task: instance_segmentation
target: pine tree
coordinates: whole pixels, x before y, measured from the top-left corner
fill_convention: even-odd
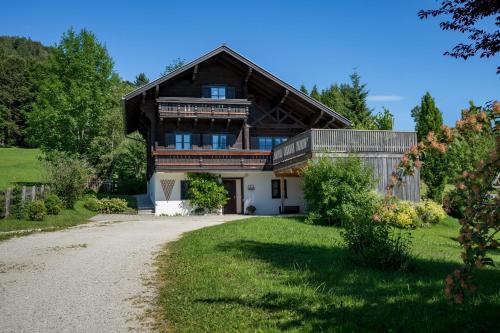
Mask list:
[[[314,85],[311,90],[310,94],[310,98],[311,97],[319,101],[321,100],[321,98],[320,94],[316,85]]]
[[[146,84],[150,81],[145,74],[145,73],[140,72],[135,78],[134,83],[133,83],[135,87],[139,87]]]
[[[443,124],[442,114],[435,104],[434,98],[430,94],[429,92],[425,92],[427,93],[422,97],[420,106],[416,106],[412,111],[412,117],[414,118],[416,125],[415,129],[417,133],[417,138],[419,142],[426,137],[428,133],[432,131],[436,134],[440,133],[442,124]]]
[[[421,173],[423,179],[428,188],[427,196],[437,202],[441,202],[444,189],[448,176],[448,165],[446,155],[434,150],[430,150],[422,157],[423,167]],[[435,104],[434,98],[428,92],[422,97],[420,106],[415,107],[410,111],[416,123],[415,128],[419,142],[426,138],[429,132],[434,132],[438,137],[441,133],[441,128],[443,124],[442,114]]]
[[[301,84],[300,89],[301,92],[307,95],[309,95],[308,91],[304,84]]]

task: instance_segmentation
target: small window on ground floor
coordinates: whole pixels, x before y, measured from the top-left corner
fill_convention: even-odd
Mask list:
[[[281,192],[280,179],[273,179],[271,182],[272,197],[273,199],[280,198],[281,198]],[[284,183],[284,198],[287,198],[287,182],[285,178]]]
[[[190,181],[188,180],[181,180],[180,184],[181,189],[180,198],[182,200],[189,200],[189,191],[188,193],[189,185]]]

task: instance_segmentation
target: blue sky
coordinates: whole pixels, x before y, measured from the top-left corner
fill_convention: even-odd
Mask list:
[[[439,4],[434,0],[415,1],[245,1],[151,1],[10,1],[2,5],[0,16],[0,34],[25,36],[49,45],[55,44],[69,27],[91,29],[105,45],[114,59],[117,72],[125,79],[132,80],[140,72],[144,72],[151,78],[156,78],[168,63],[178,57],[191,60],[224,43],[282,79],[297,87],[303,83],[309,88],[315,83],[321,88],[336,82],[346,82],[350,73],[356,68],[370,89],[370,104],[377,112],[385,105],[395,114],[397,129],[412,130],[414,126],[409,113],[426,91],[430,91],[444,115],[445,122],[453,125],[461,111],[472,98],[478,104],[500,97],[500,76],[495,74],[500,58],[459,60],[443,56],[442,53],[464,38],[457,33],[440,31],[437,20],[420,21],[417,16],[418,9],[433,7]]]

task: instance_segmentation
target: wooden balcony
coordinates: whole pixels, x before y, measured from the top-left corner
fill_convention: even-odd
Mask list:
[[[250,150],[176,150],[158,147],[152,154],[155,161],[155,166],[157,171],[177,171],[181,172],[192,171],[218,171],[222,170],[231,171],[258,170],[272,170],[272,151]]]
[[[417,143],[415,132],[378,131],[374,130],[330,129],[311,129],[291,138],[286,142],[274,147],[273,160],[274,169],[280,168],[281,166],[288,165],[292,162],[298,162],[309,159],[314,155],[325,153],[341,155],[352,154],[372,154],[376,155],[391,154],[401,155],[413,145]]]
[[[417,143],[416,134],[412,132],[377,131],[342,129],[312,129],[291,138],[284,143],[274,147],[273,156],[273,170],[277,175],[290,176],[300,174],[299,170],[312,158],[321,157],[328,157],[333,159],[345,156],[354,155],[358,156],[362,162],[373,167],[374,175],[377,180],[377,192],[384,193],[396,166],[405,152],[413,145]],[[415,175],[405,177],[403,184],[394,190],[395,195],[401,199],[406,200],[418,201],[420,197],[420,180],[418,170]]]
[[[245,99],[216,99],[200,98],[168,97],[161,97],[157,98],[159,115],[161,119],[172,118],[189,118],[212,119],[216,118],[229,119],[247,119],[251,102]]]

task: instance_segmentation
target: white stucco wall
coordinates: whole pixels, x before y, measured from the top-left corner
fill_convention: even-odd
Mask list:
[[[241,207],[241,191],[240,180],[236,181],[237,212],[245,212],[247,206],[252,205],[257,208],[256,213],[258,215],[278,214],[281,203],[281,199],[273,199],[271,193],[271,179],[280,179],[275,176],[273,172],[221,172],[216,174],[224,178],[242,178],[243,184],[243,207]],[[155,215],[177,215],[175,214],[187,215],[192,211],[188,200],[180,200],[180,181],[187,178],[186,174],[182,173],[167,173],[157,172],[151,177],[149,186],[151,199],[155,205]],[[299,205],[302,213],[304,211],[303,194],[301,189],[300,178],[293,177],[287,178],[287,191],[288,197],[285,201],[285,205]],[[160,182],[163,179],[171,179],[175,180],[170,199],[167,201]],[[254,190],[249,190],[249,185],[253,185]]]

